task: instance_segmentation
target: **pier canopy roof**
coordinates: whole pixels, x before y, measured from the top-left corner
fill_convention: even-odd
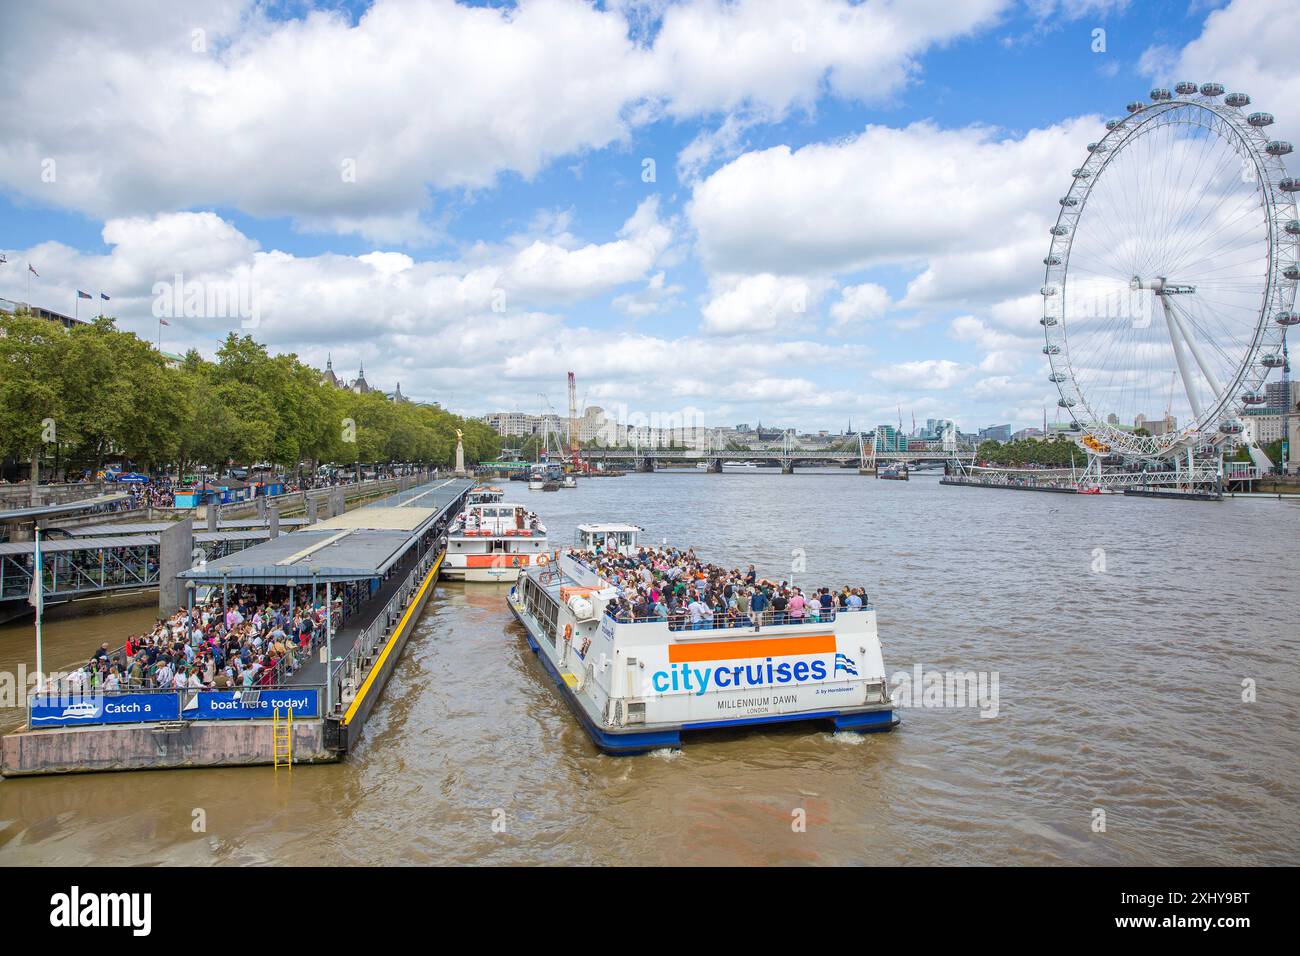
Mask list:
[[[453,479],[436,482],[392,495],[355,510],[180,573],[179,579],[205,584],[250,584],[283,585],[293,580],[297,584],[353,581],[378,577],[400,561],[410,547],[446,513],[458,508],[463,497],[476,483],[467,479]]]
[[[40,544],[41,556],[56,554],[145,547],[157,547],[160,537],[156,534],[125,534],[121,535],[100,535],[84,538],[43,538]],[[195,544],[221,543],[265,540],[269,534],[268,530],[246,529],[233,529],[226,531],[211,532],[199,531],[194,533]],[[19,556],[33,556],[35,552],[35,542],[0,542],[0,557]]]
[[[62,504],[40,506],[0,511],[0,522],[27,521],[42,518],[73,514],[120,502],[128,498],[129,494],[125,492],[116,492]]]
[[[317,530],[313,528],[278,537],[239,552],[178,573],[180,579],[201,584],[249,584],[284,585],[291,581],[300,584],[331,581],[350,581],[379,577],[400,559],[414,539],[410,533],[398,530]]]

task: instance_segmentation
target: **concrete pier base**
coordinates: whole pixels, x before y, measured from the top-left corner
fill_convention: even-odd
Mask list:
[[[782,462],[781,467],[781,474],[786,475],[790,475],[794,474],[794,466],[793,462],[788,461],[786,462]]]
[[[104,725],[26,730],[4,736],[0,756],[0,774],[4,777],[67,773],[273,764],[272,721],[263,720],[241,721],[196,721],[177,724],[175,730],[165,730],[169,725],[152,724]],[[341,757],[325,746],[324,720],[304,719],[293,722],[293,745],[294,763],[335,762]]]

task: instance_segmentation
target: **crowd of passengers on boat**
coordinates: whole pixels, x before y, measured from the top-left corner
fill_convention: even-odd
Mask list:
[[[845,586],[836,591],[826,587],[805,589],[789,583],[759,579],[752,563],[745,572],[705,562],[690,549],[640,547],[634,556],[603,549],[573,552],[573,556],[618,589],[618,598],[607,605],[606,613],[619,623],[666,622],[671,630],[698,630],[812,623],[831,622],[839,612],[858,611],[869,605],[865,588]]]

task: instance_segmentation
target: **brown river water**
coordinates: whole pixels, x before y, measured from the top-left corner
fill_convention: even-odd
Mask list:
[[[621,519],[724,564],[755,563],[762,575],[786,578],[796,549],[807,566],[794,579],[812,584],[865,583],[877,610],[887,672],[972,671],[998,673],[998,714],[983,718],[978,707],[907,708],[894,734],[840,736],[814,725],[688,737],[682,750],[635,757],[602,757],[572,718],[505,607],[505,586],[440,584],[353,756],[338,765],[99,774],[0,781],[0,864],[1000,864],[1300,864],[1300,631],[1296,611],[1300,501],[1242,500],[1201,503],[941,487],[934,476],[889,483],[838,471],[795,475],[663,473],[581,481],[578,490],[541,494],[507,482],[508,496],[539,510],[555,544],[568,544],[577,522]],[[53,620],[46,627],[46,663],[67,664],[152,622],[146,607]],[[31,622],[0,626],[0,670],[33,660]],[[1252,681],[1256,698],[1244,703],[1243,681]],[[0,714],[13,727],[20,712]]]

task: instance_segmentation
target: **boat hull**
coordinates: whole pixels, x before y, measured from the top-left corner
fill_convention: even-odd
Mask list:
[[[457,580],[475,583],[513,583],[518,581],[521,568],[507,567],[467,568],[463,567],[457,568],[444,566],[442,570],[442,577],[449,580]]]

